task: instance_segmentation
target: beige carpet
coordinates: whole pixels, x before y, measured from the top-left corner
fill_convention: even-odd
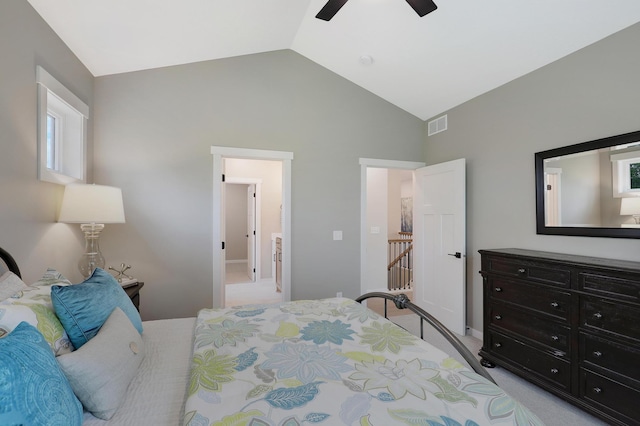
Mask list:
[[[237,263],[227,263],[225,270],[225,284],[235,284],[251,282],[247,272],[247,262],[239,262]]]
[[[227,307],[244,305],[249,304],[266,304],[282,302],[282,293],[276,291],[276,287],[275,282],[266,279],[266,281],[238,283],[225,286],[225,306]]]

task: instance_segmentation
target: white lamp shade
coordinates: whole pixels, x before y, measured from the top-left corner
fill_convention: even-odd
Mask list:
[[[71,184],[66,186],[63,198],[58,221],[68,223],[125,223],[125,218],[123,204],[122,193],[120,188],[101,185],[83,184]]]
[[[622,198],[621,203],[620,215],[635,215],[640,214],[640,197],[633,197],[631,198]]]

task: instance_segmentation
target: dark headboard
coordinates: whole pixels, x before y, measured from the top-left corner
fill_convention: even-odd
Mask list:
[[[13,257],[6,251],[0,247],[0,258],[4,264],[0,263],[0,271],[7,269],[14,273],[19,277],[21,277],[21,274],[17,264]],[[3,267],[6,265],[6,268]]]

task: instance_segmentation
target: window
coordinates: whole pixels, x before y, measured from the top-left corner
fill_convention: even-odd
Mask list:
[[[86,181],[86,144],[87,122],[89,115],[89,107],[76,96],[41,67],[37,67],[36,74],[38,90],[38,176],[40,180],[62,184]]]
[[[612,166],[614,197],[622,197],[640,193],[640,151],[637,146],[625,152],[611,155]]]
[[[634,162],[629,164],[630,180],[630,189],[633,190],[640,190],[640,162]]]

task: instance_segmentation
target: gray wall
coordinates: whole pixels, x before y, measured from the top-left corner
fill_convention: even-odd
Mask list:
[[[287,50],[97,78],[95,82],[95,176],[97,181],[122,187],[128,223],[110,227],[103,238],[104,249],[117,249],[119,258],[132,264],[134,273],[146,282],[141,299],[141,311],[144,319],[190,316],[212,303],[212,145],[294,152],[292,167],[292,279],[291,294],[293,299],[329,297],[340,291],[347,297],[358,297],[360,285],[360,174],[359,157],[412,161],[422,156],[424,137],[422,121],[292,51]],[[343,230],[343,241],[332,241],[332,230]]]
[[[547,166],[561,169],[561,192],[560,196],[561,214],[560,224],[566,226],[576,225],[598,227],[603,226],[602,222],[600,205],[601,201],[600,186],[600,157],[595,155],[569,156],[557,161],[550,161]],[[605,195],[613,201],[611,190]]]
[[[56,224],[59,203],[63,192],[63,186],[37,180],[37,91],[35,76],[36,65],[40,65],[81,99],[91,108],[93,104],[93,77],[88,71],[25,0],[0,1],[0,246],[13,254],[22,270],[24,279],[28,284],[39,279],[48,266],[55,267],[70,279],[77,282],[82,278],[76,266],[84,247],[84,241],[78,225]],[[91,182],[92,154],[91,119],[89,119],[88,171]]]
[[[480,275],[480,257],[476,250],[487,248],[514,247],[633,260],[640,260],[640,242],[635,239],[619,239],[536,235],[535,225],[534,153],[540,151],[627,132],[640,130],[638,95],[640,91],[640,23],[595,44],[448,111],[449,130],[428,138],[425,147],[425,159],[428,165],[463,157],[467,158],[467,278],[468,322],[473,329],[482,330],[482,281]]]

